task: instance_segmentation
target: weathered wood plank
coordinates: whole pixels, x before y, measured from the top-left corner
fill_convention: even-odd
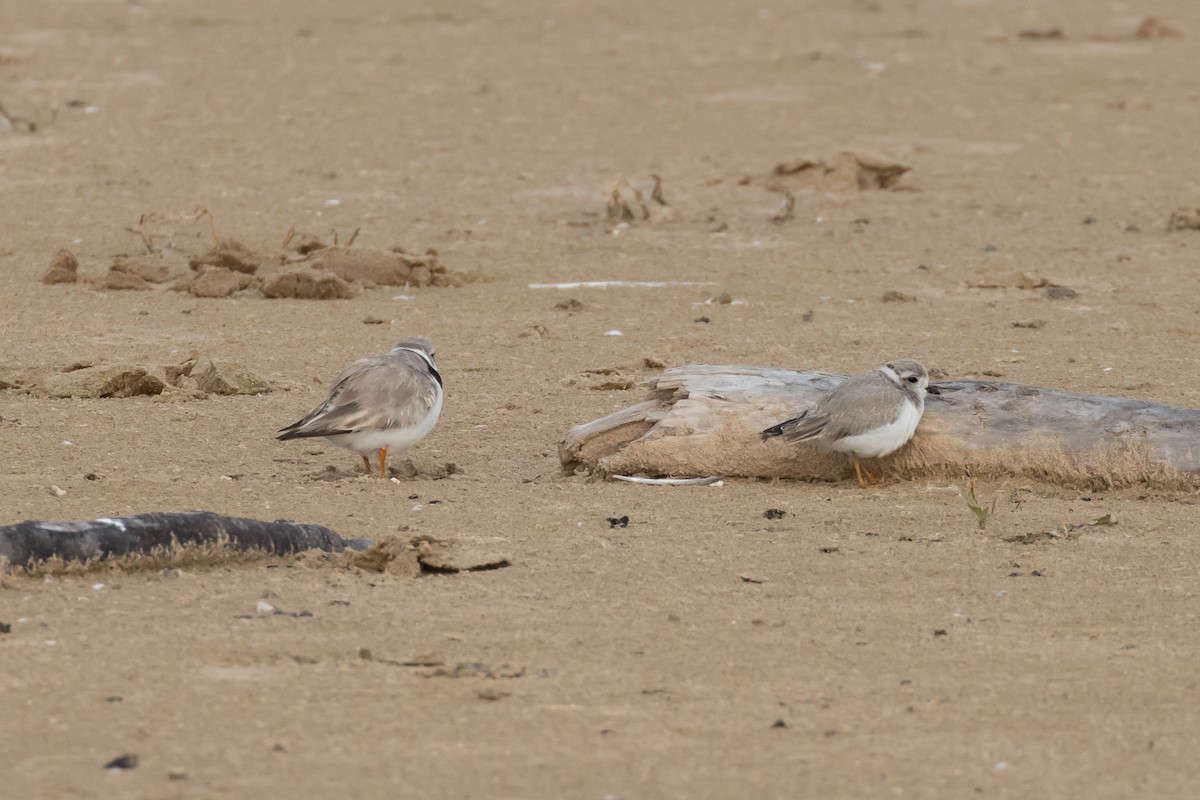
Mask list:
[[[1097,488],[1141,484],[1183,488],[1200,488],[1200,411],[1125,398],[1089,395],[1010,383],[979,381],[937,382],[943,394],[926,398],[926,413],[911,443],[880,463],[888,477],[957,476],[969,468],[976,475],[1023,476],[1065,485]],[[843,479],[850,475],[849,458],[822,452],[812,445],[762,440],[759,432],[814,405],[820,396],[845,378],[833,373],[748,366],[691,365],[670,369],[649,382],[650,398],[606,417],[571,428],[559,448],[565,469],[589,469],[603,474],[722,475],[825,480]]]

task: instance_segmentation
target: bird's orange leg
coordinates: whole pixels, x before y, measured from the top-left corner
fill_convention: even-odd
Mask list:
[[[370,461],[368,457],[364,455],[362,458],[364,465],[365,470],[367,474],[371,474],[372,468]]]
[[[384,446],[380,448],[378,456],[379,468],[380,477],[386,477],[386,469],[385,469],[388,446]]]
[[[863,475],[864,471],[861,466],[858,457],[852,454],[853,465],[856,473],[857,480],[861,488],[866,488],[867,484],[864,482]]]
[[[874,486],[880,485],[882,479],[882,475],[878,478],[871,473],[865,466],[862,466],[857,457],[854,457],[856,471],[858,474],[858,479],[861,487]],[[866,479],[865,483],[863,478],[864,474]]]

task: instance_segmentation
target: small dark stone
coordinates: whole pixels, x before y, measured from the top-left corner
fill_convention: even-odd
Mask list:
[[[1088,215],[1082,220],[1082,224],[1087,225],[1094,225],[1099,221],[1097,217],[1092,215]]]
[[[781,519],[786,515],[786,511],[775,508],[769,508],[764,513],[764,517],[769,520],[774,520]]]
[[[1140,228],[1135,224],[1129,224],[1124,229],[1126,233],[1135,233],[1140,232]]]
[[[772,723],[771,728],[776,729],[783,729],[788,727],[786,723],[783,719],[777,719]]]
[[[138,765],[138,756],[135,754],[123,754],[105,764],[105,769],[118,769],[123,770],[136,768]]]
[[[1032,571],[1031,571],[1030,575],[1034,577],[1042,577],[1045,575],[1039,570],[1034,570]]]
[[[821,553],[828,554],[836,553],[839,551],[839,547],[835,546],[826,546],[818,548]]]
[[[936,637],[947,636],[948,634],[947,629],[937,629],[932,633]]]
[[[804,322],[813,322],[814,312],[811,310],[804,312],[801,316],[801,320]]]
[[[629,518],[626,514],[620,517],[611,517],[607,518],[607,522],[609,523],[611,528],[619,527],[626,528],[629,523]]]
[[[1077,291],[1068,287],[1062,286],[1048,286],[1045,291],[1046,297],[1052,300],[1074,299],[1078,296]]]
[[[112,703],[123,702],[123,696],[113,695],[105,698],[105,702]]]
[[[903,679],[899,682],[901,686],[907,686],[912,685],[913,681],[910,679]]]
[[[407,499],[411,500],[415,500],[419,499],[419,495],[415,494],[411,495],[409,495]]]
[[[86,480],[91,481],[95,481],[99,480],[99,476],[94,473],[89,473],[84,476]]]
[[[11,632],[11,624],[4,622],[0,622],[0,633],[6,634]]]
[[[710,318],[706,316],[702,316],[693,320],[697,323],[704,323],[706,324],[711,322]]]
[[[440,504],[443,502],[439,500],[431,500],[426,502],[428,503],[426,504],[433,505]]]
[[[995,244],[987,243],[981,247],[983,252],[995,252],[999,249]]]

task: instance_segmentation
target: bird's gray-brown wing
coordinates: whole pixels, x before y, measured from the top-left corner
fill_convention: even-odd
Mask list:
[[[366,430],[384,430],[417,425],[435,407],[440,389],[440,382],[426,361],[415,352],[401,351],[359,360],[348,366],[337,376],[326,400],[302,419],[279,431],[278,439],[330,436]]]
[[[763,439],[779,436],[783,437],[784,441],[792,442],[808,440],[820,435],[824,430],[829,420],[827,415],[820,412],[819,407],[807,410],[797,417],[785,421],[763,431],[761,435]]]
[[[828,393],[811,409],[794,418],[781,423],[762,432],[763,439],[778,436],[789,442],[803,441],[821,436],[831,442],[894,422],[900,411],[895,404],[900,390],[877,369],[849,377]]]
[[[818,403],[816,410],[825,414],[830,421],[823,432],[829,441],[835,441],[893,423],[899,416],[900,408],[899,401],[905,396],[904,392],[878,370],[853,375],[833,390]]]

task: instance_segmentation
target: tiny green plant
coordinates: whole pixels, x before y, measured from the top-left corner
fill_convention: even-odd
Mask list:
[[[996,498],[993,499],[990,505],[985,505],[978,500],[976,493],[976,485],[975,478],[968,471],[967,476],[969,482],[966,500],[968,507],[976,518],[977,523],[980,530],[985,530],[990,518],[994,515],[996,504]]]

